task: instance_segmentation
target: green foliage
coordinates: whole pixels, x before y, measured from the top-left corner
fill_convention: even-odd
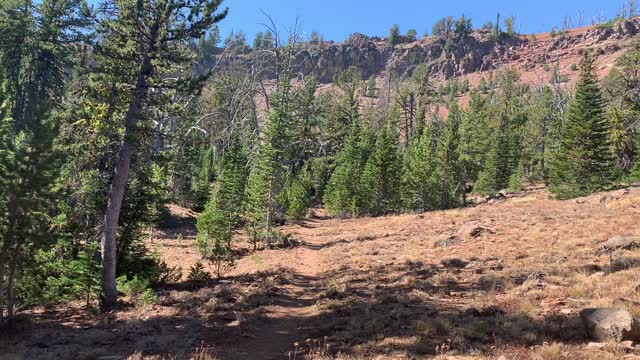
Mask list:
[[[303,220],[306,216],[311,203],[311,190],[312,185],[309,171],[308,170],[306,165],[297,175],[290,173],[288,175],[281,195],[282,197],[281,204],[287,209],[285,214],[287,219],[295,221]]]
[[[369,214],[374,215],[380,215],[389,213],[398,212],[400,208],[400,190],[402,163],[402,155],[399,148],[398,135],[397,131],[393,125],[395,119],[389,118],[378,134],[375,146],[362,172],[362,177],[360,181],[359,197],[362,202],[364,211]]]
[[[432,30],[431,32],[433,36],[448,36],[452,29],[453,23],[453,18],[452,16],[448,16],[448,17],[440,19],[433,25]]]
[[[414,29],[409,29],[407,32],[407,37],[413,41],[415,41],[417,38],[417,31]]]
[[[146,280],[136,276],[129,280],[125,274],[117,279],[117,288],[128,297],[135,301],[145,290],[149,288],[149,282]]]
[[[126,295],[133,304],[137,307],[144,307],[152,305],[157,302],[157,297],[153,290],[151,289],[148,281],[137,276],[135,276],[130,280],[124,275],[117,279],[117,289]]]
[[[615,164],[611,150],[610,135],[610,125],[605,112],[605,102],[599,86],[596,71],[595,58],[586,53],[581,62],[581,76],[576,88],[575,100],[571,104],[561,132],[560,143],[554,154],[550,178],[550,189],[560,198],[569,198],[581,196],[607,188],[615,177]]]
[[[199,167],[195,175],[192,180],[191,190],[194,202],[194,208],[199,211],[203,210],[204,205],[209,197],[211,192],[211,185],[215,177],[214,167],[215,169],[215,151],[212,147],[208,147],[203,152]]]
[[[90,24],[88,7],[81,1],[62,1],[46,0],[36,3],[10,0],[0,3],[0,216],[0,284],[5,285],[0,290],[0,308],[0,328],[5,325],[5,312],[8,325],[12,325],[14,319],[16,302],[15,284],[21,281],[20,276],[28,272],[26,268],[33,264],[38,250],[47,249],[55,242],[55,236],[51,236],[48,228],[51,217],[56,215],[52,206],[56,201],[55,181],[59,173],[61,157],[53,143],[58,131],[59,105],[64,97],[69,71],[75,64],[73,53],[76,48],[75,44],[88,38],[83,29]]]
[[[202,262],[197,262],[196,264],[190,267],[190,271],[186,280],[198,283],[206,283],[212,280],[210,273],[206,271]]]
[[[220,174],[213,193],[205,208],[204,212],[198,217],[197,226],[198,232],[196,243],[203,256],[213,262],[217,270],[218,277],[220,277],[223,266],[233,266],[233,261],[231,250],[231,244],[233,236],[233,231],[241,225],[241,213],[245,197],[245,189],[247,181],[247,159],[239,139],[235,136],[222,159]]]
[[[459,205],[465,192],[465,187],[463,183],[463,171],[462,164],[460,160],[460,132],[461,112],[455,103],[450,105],[447,120],[441,134],[438,138],[435,156],[435,162],[436,166],[435,175],[438,188],[439,200],[439,209],[448,209]]]
[[[436,138],[434,135],[435,130],[431,126],[426,128],[420,136],[412,141],[405,153],[404,158],[404,167],[401,180],[402,198],[404,208],[411,211],[426,211],[435,209],[439,207],[439,202],[437,185],[435,174],[435,146]]]
[[[640,75],[637,70],[640,65],[640,40],[636,39],[631,41],[626,52],[616,61],[615,66],[603,81],[603,90],[608,102],[608,115],[611,125],[611,141],[617,160],[617,164],[623,176],[628,175],[633,167],[639,162],[638,154],[640,150],[637,139],[640,135],[640,92]]]
[[[519,163],[519,164],[514,172],[510,175],[507,190],[510,192],[519,192],[523,190],[524,189],[523,180],[524,175],[523,171],[523,167],[522,163]]]
[[[371,75],[367,82],[366,89],[366,94],[367,96],[372,98],[376,97],[376,82],[375,75]]]
[[[511,36],[515,35],[516,34],[515,27],[515,17],[513,16],[511,16],[504,19],[504,23],[506,31],[507,34]]]
[[[389,32],[389,36],[387,40],[387,46],[392,47],[393,47],[399,43],[400,39],[400,30],[398,25],[394,24],[390,30]]]
[[[136,302],[136,306],[144,308],[155,304],[158,302],[158,298],[154,291],[151,289],[146,289],[140,295],[137,299]]]
[[[348,215],[354,216],[360,213],[362,205],[357,179],[359,180],[372,148],[373,136],[369,124],[365,123],[361,128],[359,121],[355,121],[351,127],[351,132],[337,156],[336,161],[336,167],[327,185],[324,197],[324,203],[328,211],[333,215],[344,216]]]
[[[288,163],[287,151],[290,143],[288,130],[292,122],[291,113],[288,112],[291,102],[288,79],[282,82],[281,90],[273,95],[274,104],[268,118],[264,133],[264,139],[253,162],[247,185],[247,225],[255,245],[261,232],[265,235],[265,248],[270,248],[271,243],[272,227],[276,220],[283,217],[282,210],[278,205],[277,200],[283,185],[284,166]]]

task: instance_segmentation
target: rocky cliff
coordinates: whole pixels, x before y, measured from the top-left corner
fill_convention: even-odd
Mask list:
[[[347,41],[340,43],[331,43],[320,48],[307,46],[295,54],[293,62],[294,75],[313,75],[322,83],[331,83],[336,75],[352,66],[356,66],[364,78],[376,75],[397,77],[410,74],[417,65],[424,64],[430,72],[432,78],[441,81],[451,78],[495,69],[509,65],[529,71],[543,65],[558,62],[578,55],[585,49],[595,50],[600,56],[615,53],[622,49],[625,41],[640,32],[640,17],[611,24],[574,29],[569,31],[525,36],[509,36],[504,34],[497,39],[492,38],[488,32],[476,31],[452,46],[451,37],[441,36],[430,37],[412,41],[405,37],[401,38],[401,43],[392,48],[387,46],[385,38],[370,38],[360,34],[355,34]],[[253,66],[269,67],[272,61],[256,52],[231,57],[243,61]],[[265,76],[270,77],[269,72],[265,72]]]

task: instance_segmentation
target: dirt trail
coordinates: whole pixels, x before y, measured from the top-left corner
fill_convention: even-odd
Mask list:
[[[313,329],[309,325],[311,319],[319,315],[315,305],[321,296],[323,280],[322,276],[325,260],[320,250],[327,241],[323,238],[308,237],[302,245],[293,250],[274,250],[266,253],[265,257],[269,258],[268,267],[280,267],[288,269],[293,272],[292,279],[280,289],[280,294],[274,298],[271,304],[264,307],[266,318],[250,330],[250,334],[246,334],[244,340],[234,344],[232,351],[226,350],[224,359],[242,359],[271,360],[301,358],[302,348],[307,336]],[[255,268],[255,259],[246,259],[238,265],[241,272],[244,267]],[[321,219],[310,220],[310,223],[321,222]],[[316,226],[307,224],[306,229],[312,229]],[[296,343],[300,344],[296,354]]]

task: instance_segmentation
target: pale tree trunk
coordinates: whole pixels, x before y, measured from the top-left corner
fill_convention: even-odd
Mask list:
[[[4,316],[4,287],[5,269],[4,252],[0,252],[0,330],[4,325],[5,321]]]
[[[8,328],[13,328],[15,320],[14,308],[15,304],[14,279],[15,281],[16,260],[10,264],[8,276],[7,287],[7,315],[6,324]]]
[[[272,206],[273,180],[270,180],[268,198],[268,202],[266,218],[266,234],[265,249],[268,250],[271,248],[271,216]]]
[[[150,57],[146,55],[141,64],[137,79],[133,97],[125,118],[125,130],[123,139],[121,143],[115,167],[107,206],[104,218],[104,226],[101,245],[102,263],[102,305],[106,308],[113,308],[117,303],[116,274],[116,240],[119,217],[128,179],[132,156],[135,146],[135,129],[147,95],[147,78],[151,75],[152,66]]]

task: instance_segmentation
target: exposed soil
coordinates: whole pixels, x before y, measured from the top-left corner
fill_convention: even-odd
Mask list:
[[[295,247],[252,253],[248,244],[236,266],[223,280],[198,285],[185,281],[160,290],[158,304],[138,309],[124,302],[121,309],[111,313],[93,315],[77,305],[48,309],[36,308],[23,313],[19,331],[0,341],[0,359],[123,359],[129,356],[162,356],[180,359],[189,358],[197,351],[222,359],[374,358],[379,359],[465,358],[540,359],[606,359],[637,358],[635,351],[613,344],[601,349],[587,348],[588,339],[576,313],[584,307],[615,306],[640,314],[640,268],[612,269],[608,255],[595,255],[602,242],[619,235],[640,237],[640,188],[631,188],[569,201],[552,200],[546,190],[539,189],[463,209],[373,218],[347,219],[324,218],[321,210],[301,224],[283,226],[278,230],[291,235]],[[148,244],[173,266],[180,266],[185,274],[200,258],[193,245],[193,214],[184,213],[174,229],[153,232]],[[640,250],[630,251],[629,256],[640,256]],[[240,235],[237,242],[244,247],[244,241]]]

